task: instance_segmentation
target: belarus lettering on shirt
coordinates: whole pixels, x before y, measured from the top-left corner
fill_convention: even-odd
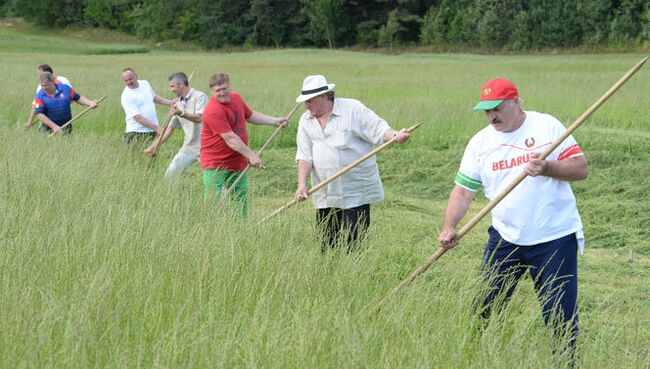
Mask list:
[[[531,160],[530,154],[534,152],[540,153],[558,137],[560,136],[564,128],[559,121],[549,115],[526,111],[527,118],[524,124],[515,132],[499,132],[489,125],[474,136],[468,145],[456,178],[456,183],[472,191],[477,191],[482,185],[488,196],[492,195],[503,185],[503,181],[509,181],[515,178]],[[559,160],[582,155],[582,151],[571,135],[557,148],[548,155],[547,160]]]
[[[497,171],[501,170],[510,169],[528,163],[530,160],[530,154],[527,153],[510,159],[496,161],[492,163],[492,171]],[[557,161],[561,160],[582,154],[582,152],[578,144],[574,144],[560,152]]]
[[[495,171],[513,168],[529,162],[530,158],[529,154],[525,154],[506,160],[502,160],[492,163],[492,170]]]

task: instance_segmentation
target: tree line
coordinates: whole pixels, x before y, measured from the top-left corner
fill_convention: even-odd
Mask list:
[[[473,48],[489,50],[531,51],[552,48],[595,47],[647,47],[650,42],[650,0],[359,0],[0,0],[0,16],[18,16],[41,27],[61,28],[71,26],[92,26],[118,30],[154,41],[180,40],[194,43],[209,49],[233,46],[272,47],[380,47],[384,48],[430,46],[442,49]]]

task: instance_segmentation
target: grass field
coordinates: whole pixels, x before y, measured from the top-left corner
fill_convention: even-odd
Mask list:
[[[0,138],[0,368],[544,368],[564,366],[550,351],[550,333],[544,326],[530,280],[523,281],[508,308],[480,336],[474,333],[471,302],[478,289],[477,274],[489,220],[484,220],[464,238],[461,246],[446,254],[428,272],[374,316],[366,310],[434,251],[444,206],[467,140],[485,124],[483,115],[471,111],[483,82],[497,75],[515,81],[528,109],[552,113],[568,126],[644,55],[635,54],[500,56],[410,54],[394,55],[322,50],[277,50],[240,53],[200,53],[160,51],[124,55],[123,50],[138,50],[142,45],[97,42],[63,35],[36,35],[0,26],[0,78],[6,82],[1,98]],[[336,85],[336,96],[358,98],[397,128],[425,122],[408,144],[387,150],[378,157],[387,199],[374,208],[370,239],[356,256],[336,252],[321,255],[314,229],[314,210],[309,202],[292,208],[264,226],[255,222],[290,199],[295,188],[295,117],[262,159],[269,169],[252,173],[249,182],[252,214],[244,220],[232,216],[231,208],[203,202],[200,169],[195,167],[175,184],[161,178],[182,139],[180,132],[163,148],[152,166],[136,151],[121,146],[125,118],[118,100],[123,87],[119,71],[130,66],[167,98],[166,77],[174,71],[197,72],[193,85],[206,93],[209,74],[228,71],[233,86],[255,110],[278,116],[289,113],[306,74],[322,73]],[[650,179],[650,70],[646,66],[575,134],[590,163],[590,178],[573,185],[585,228],[587,251],[580,259],[580,368],[650,368]],[[50,63],[56,73],[68,77],[79,92],[89,98],[109,95],[100,107],[75,124],[75,134],[71,139],[51,138],[22,128],[38,80],[34,69],[41,63]],[[259,148],[273,130],[253,126],[250,146]],[[473,203],[470,216],[487,202],[481,199]]]

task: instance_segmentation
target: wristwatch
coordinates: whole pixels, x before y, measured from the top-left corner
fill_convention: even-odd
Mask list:
[[[180,115],[179,113],[180,117],[184,117],[185,115],[185,111],[181,111]]]

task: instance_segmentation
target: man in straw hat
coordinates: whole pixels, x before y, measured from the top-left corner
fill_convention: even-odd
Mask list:
[[[287,122],[286,118],[271,117],[250,109],[240,95],[231,89],[228,74],[218,73],[210,76],[209,85],[213,96],[209,100],[203,112],[200,151],[200,161],[203,171],[204,195],[206,199],[213,195],[217,198],[237,179],[248,164],[256,168],[261,168],[262,164],[259,158],[248,145],[248,134],[246,122],[259,125],[285,126]],[[245,175],[235,187],[233,191],[244,216],[247,214],[247,180]]]
[[[308,110],[302,115],[298,126],[296,159],[298,168],[298,185],[295,195],[296,200],[301,201],[308,197],[307,178],[311,173],[311,185],[314,186],[372,150],[374,145],[396,138],[397,142],[403,143],[408,140],[409,134],[405,129],[398,131],[391,128],[385,121],[359,101],[351,99],[335,98],[334,91],[335,84],[328,84],[323,75],[311,75],[304,79],[302,91],[295,101],[303,102]],[[318,191],[313,194],[313,201],[317,209],[317,223],[322,239],[323,250],[335,247],[340,243],[345,244],[349,252],[365,234],[370,224],[370,204],[378,202],[385,198],[375,156],[371,157]]]
[[[440,246],[449,249],[457,245],[455,228],[467,211],[476,191],[482,186],[486,197],[492,199],[511,183],[523,171],[529,176],[492,209],[492,225],[488,228],[489,238],[484,254],[482,270],[490,289],[476,300],[482,318],[487,319],[492,309],[497,310],[505,305],[492,306],[500,295],[506,303],[512,294],[518,280],[528,271],[543,305],[543,316],[546,323],[554,327],[557,339],[568,332],[568,346],[572,354],[578,329],[577,300],[577,253],[583,244],[582,224],[569,182],[584,179],[588,176],[588,165],[583,153],[571,135],[543,161],[539,153],[566,130],[563,125],[551,115],[522,110],[521,100],[514,84],[502,77],[488,81],[482,86],[479,103],[473,109],[484,111],[489,125],[482,129],[469,141],[455,179],[455,186],[451,192],[439,238]]]

